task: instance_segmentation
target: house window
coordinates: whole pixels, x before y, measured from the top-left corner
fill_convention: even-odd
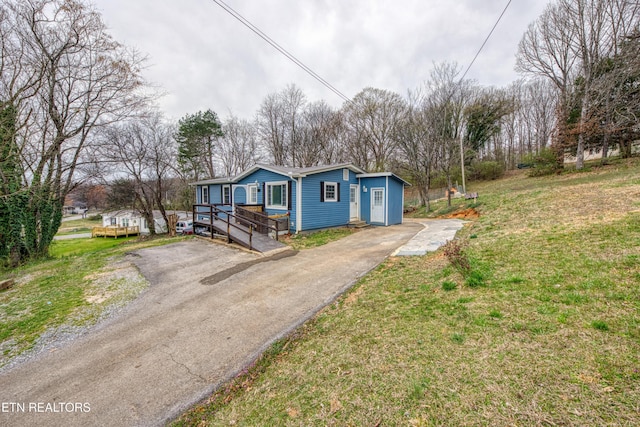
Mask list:
[[[111,217],[110,220],[110,225],[112,226],[116,226],[117,224],[117,217]]]
[[[345,181],[349,181],[349,169],[345,168],[344,170],[343,168],[343,180]]]
[[[222,203],[225,204],[231,204],[231,190],[230,185],[224,185],[222,188]]]
[[[122,221],[122,227],[129,227],[129,218],[123,218]]]
[[[201,203],[204,204],[209,204],[209,190],[207,186],[203,186],[202,188],[201,186]]]
[[[339,201],[338,194],[338,184],[334,182],[324,182],[324,186],[323,190],[324,194],[324,200],[322,201],[329,202],[335,202]]]
[[[248,188],[248,193],[249,195],[248,200],[248,204],[257,204],[257,185],[249,185]]]
[[[287,182],[277,182],[275,183],[267,183],[266,186],[267,195],[266,206],[267,208],[282,209],[287,209]]]

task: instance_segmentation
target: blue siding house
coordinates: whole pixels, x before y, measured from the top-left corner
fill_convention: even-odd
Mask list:
[[[191,184],[196,187],[196,204],[217,204],[227,205],[229,210],[241,205],[258,206],[267,214],[274,216],[287,215],[289,219],[289,230],[293,233],[310,230],[342,226],[360,222],[384,226],[403,223],[404,186],[409,184],[394,174],[386,172],[378,173],[369,173],[351,164],[341,164],[303,168],[263,165],[258,164],[233,178],[221,178],[201,181]]]

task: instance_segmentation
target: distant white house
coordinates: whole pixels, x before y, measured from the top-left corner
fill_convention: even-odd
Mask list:
[[[597,147],[595,148],[591,148],[584,150],[584,159],[585,161],[602,159],[603,152],[601,147]],[[608,157],[617,157],[621,154],[619,146],[614,145],[614,146],[609,148],[608,153]],[[640,141],[634,141],[631,146],[631,153],[635,155],[636,154],[640,153]],[[566,152],[564,159],[566,163],[576,163],[577,159],[575,155]]]
[[[120,227],[129,227],[138,226],[141,234],[149,234],[149,225],[146,219],[141,215],[139,211],[128,209],[103,213],[103,227],[115,226]],[[156,233],[160,234],[168,232],[166,223],[159,210],[154,210],[153,213]],[[175,214],[178,215],[178,220],[185,219],[189,219],[193,216],[191,212],[181,211],[166,211],[167,215]]]

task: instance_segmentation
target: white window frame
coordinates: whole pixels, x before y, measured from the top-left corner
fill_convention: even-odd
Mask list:
[[[254,205],[258,203],[258,186],[255,184],[250,184],[252,185],[248,185],[248,191],[247,189],[248,195],[248,204],[252,204]]]
[[[222,203],[227,205],[231,204],[231,186],[229,185],[223,185],[222,188]]]
[[[286,210],[288,206],[288,181],[279,181],[277,182],[267,182],[265,186],[266,188],[265,201],[265,205],[267,209],[282,209]],[[272,188],[280,186],[283,187],[281,205],[272,204]]]
[[[201,187],[201,204],[209,204],[209,189],[207,185]]]
[[[338,183],[336,182],[324,182],[323,190],[324,196],[324,202],[337,202],[338,200]],[[328,197],[328,187],[331,187],[329,186],[333,186],[334,190],[333,191],[334,194],[333,197]]]
[[[349,181],[349,170],[348,168],[344,168],[343,171],[343,181]]]

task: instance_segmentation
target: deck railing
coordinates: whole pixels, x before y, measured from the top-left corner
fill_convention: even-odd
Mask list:
[[[254,224],[258,233],[269,235],[272,231],[275,235],[275,240],[279,240],[280,232],[289,232],[289,215],[283,215],[277,218],[269,216],[262,211],[262,205],[235,205],[236,216],[242,220]]]
[[[225,233],[227,238],[227,243],[233,242],[232,233],[232,228],[247,236],[249,249],[253,251],[253,232],[255,228],[255,224],[249,224],[246,226],[237,225],[242,222],[230,210],[232,206],[223,204],[193,204],[193,220],[194,230],[198,227],[203,227],[208,229],[213,239],[214,235],[214,228]],[[248,243],[241,241],[236,242],[246,245]],[[226,232],[222,229],[226,227]],[[218,221],[218,225],[214,224]]]
[[[105,227],[92,227],[92,237],[112,237],[117,238],[121,236],[127,237],[139,234],[139,227],[137,226],[122,227],[114,226],[109,226]]]

